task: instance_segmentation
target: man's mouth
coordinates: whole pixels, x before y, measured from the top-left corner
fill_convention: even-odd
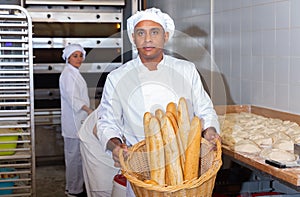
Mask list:
[[[151,50],[155,48],[156,47],[147,46],[142,48],[145,50]]]

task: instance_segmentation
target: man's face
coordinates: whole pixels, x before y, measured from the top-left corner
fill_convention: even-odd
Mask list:
[[[68,62],[72,65],[78,68],[80,67],[83,61],[83,53],[80,51],[76,51],[72,53],[68,59]]]
[[[135,43],[139,53],[140,58],[144,61],[150,62],[153,61],[160,61],[162,57],[164,45],[165,43],[168,39],[168,33],[165,32],[163,28],[160,24],[153,21],[147,20],[138,23],[135,27],[133,35],[133,39]]]

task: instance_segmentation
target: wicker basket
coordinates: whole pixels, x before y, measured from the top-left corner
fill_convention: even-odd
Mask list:
[[[141,141],[130,148],[125,160],[121,151],[120,157],[120,161],[122,168],[122,173],[127,179],[130,183],[136,196],[139,197],[184,197],[208,197],[212,196],[214,186],[217,173],[220,168],[222,164],[221,155],[221,143],[217,141],[217,149],[215,150],[212,149],[212,145],[204,139],[202,139],[201,144],[201,157],[200,178],[188,181],[187,181],[182,184],[174,186],[164,186],[148,184],[142,181],[146,179],[150,179],[150,175],[146,150],[145,140]]]

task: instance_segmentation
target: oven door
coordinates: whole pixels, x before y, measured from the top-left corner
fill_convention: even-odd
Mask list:
[[[33,41],[34,69],[35,73],[43,72],[48,70],[50,73],[55,72],[61,72],[65,62],[62,58],[62,52],[65,46],[69,43],[80,43],[82,47],[86,50],[86,59],[80,68],[82,72],[109,72],[122,64],[123,60],[123,48],[122,11],[118,9],[101,10],[97,9],[87,10],[81,9],[83,10],[66,9],[60,8],[62,9],[45,9],[44,11],[41,9],[29,9],[33,22],[33,33],[34,31]]]
[[[45,4],[41,3],[46,1],[39,1],[27,1],[27,2],[39,4],[26,7],[33,20],[33,37],[34,91],[36,138],[36,149],[37,163],[49,161],[57,162],[62,160],[63,156],[63,139],[61,135],[60,110],[60,103],[59,78],[62,71],[66,64],[62,57],[62,52],[66,45],[70,43],[80,43],[82,47],[86,50],[86,57],[79,70],[87,83],[91,103],[91,107],[95,109],[99,104],[101,98],[103,86],[108,73],[123,64],[123,29],[122,25],[123,9],[114,7],[73,6],[77,3],[81,3],[89,1],[48,1]],[[67,2],[72,2],[72,5],[68,6],[61,5],[49,6],[50,2],[64,4]],[[93,1],[100,3],[104,1]]]
[[[59,81],[60,73],[40,73],[34,75],[34,80],[35,86],[34,97],[35,109],[47,111],[51,111],[51,109],[60,109],[60,105],[61,103],[60,98]],[[90,97],[91,107],[95,109],[99,104],[102,94],[103,87],[108,73],[82,73],[82,77],[83,76],[87,83],[89,96]]]
[[[25,0],[25,4],[38,5],[46,4],[49,5],[89,5],[108,6],[124,6],[125,4],[125,0],[79,0],[81,1],[75,0],[46,0],[48,1],[40,0]]]

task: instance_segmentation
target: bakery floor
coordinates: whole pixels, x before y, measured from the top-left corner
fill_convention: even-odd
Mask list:
[[[65,192],[65,166],[62,164],[53,164],[51,165],[38,165],[36,168],[36,189],[37,197],[66,197]],[[228,187],[224,187],[224,180],[225,182],[224,177],[218,176],[218,178],[216,181],[216,186],[215,190],[216,190],[213,195],[213,197],[237,197],[236,193],[238,193],[238,188],[237,188],[232,185],[229,188],[227,184],[225,184]],[[230,194],[232,195],[224,195],[225,193]],[[219,174],[222,175],[223,173]],[[231,192],[229,191],[232,190]]]
[[[55,164],[47,165],[43,164],[36,167],[36,197],[66,197],[65,192],[65,166],[62,164]],[[234,197],[238,196],[239,191],[238,184],[224,184],[224,182],[228,182],[228,175],[226,172],[226,177],[224,177],[224,173],[220,173],[216,180],[215,191],[212,197]]]
[[[56,164],[58,165],[45,165],[37,166],[36,169],[36,196],[39,197],[66,197],[65,192],[65,166],[61,164]]]
[[[36,167],[36,197],[66,197],[65,192],[65,166],[62,164],[55,164],[47,165],[43,164]],[[217,177],[215,185],[213,197],[232,197],[251,196],[250,194],[246,195],[240,194],[241,184],[243,182],[250,176],[251,172],[244,168],[232,168],[229,170],[220,170]]]

